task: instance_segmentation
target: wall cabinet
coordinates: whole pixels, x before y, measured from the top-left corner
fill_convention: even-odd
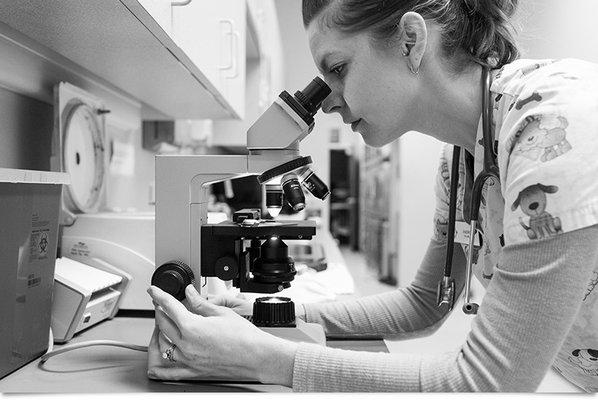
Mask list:
[[[244,118],[238,121],[215,121],[214,126],[212,144],[218,146],[246,147],[246,131],[255,121],[271,104],[283,89],[284,75],[280,34],[274,0],[247,0],[246,22],[245,85],[245,99]]]
[[[192,0],[172,2],[172,20],[171,31],[173,40],[189,57],[218,89],[232,106],[239,118],[243,118],[245,114],[245,68],[247,12],[245,0],[220,0],[216,1]]]
[[[0,0],[0,84],[16,92],[52,103],[52,87],[56,82],[68,81],[87,90],[91,84],[121,94],[123,98],[138,100],[142,105],[145,118],[172,119],[238,118],[239,105],[234,106],[223,94],[232,92],[215,84],[199,66],[197,53],[182,51],[182,44],[174,42],[169,32],[168,12],[163,2],[143,0],[145,6],[136,0],[52,0]],[[237,4],[243,18],[238,23],[245,24],[245,3],[241,0],[223,0],[213,1],[195,0],[196,4],[225,5]],[[244,30],[233,25],[233,30],[226,28],[223,40],[233,40],[235,29]],[[208,33],[205,37],[196,36],[198,42],[206,43],[220,39]],[[244,52],[244,40],[238,43],[238,53]],[[195,21],[196,26],[205,26],[203,17]],[[240,70],[244,66],[243,56],[236,66]],[[193,53],[195,60],[189,58]]]

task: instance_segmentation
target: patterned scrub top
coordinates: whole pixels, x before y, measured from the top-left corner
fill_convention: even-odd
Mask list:
[[[487,181],[483,191],[479,216],[481,228],[481,247],[474,252],[474,276],[486,287],[491,279],[503,246],[536,240],[598,224],[598,65],[572,59],[558,60],[518,60],[492,72],[491,99],[493,109],[492,118],[500,177],[499,186],[492,180]],[[598,392],[598,268],[588,280],[580,311],[552,366],[571,382],[589,392]],[[457,208],[457,221],[463,221],[463,210],[467,214],[473,179],[483,170],[482,126],[480,118],[477,134],[472,174],[462,150],[460,163]],[[448,220],[448,201],[452,147],[447,145],[442,153],[436,190],[437,196],[442,199],[438,204],[435,216],[435,236],[440,240],[446,235]],[[466,255],[468,245],[463,245]]]

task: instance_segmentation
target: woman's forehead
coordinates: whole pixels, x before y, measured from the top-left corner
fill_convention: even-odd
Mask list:
[[[355,51],[355,48],[361,45],[358,34],[347,34],[337,29],[329,27],[325,24],[321,24],[314,20],[307,28],[307,32],[309,40],[309,44],[312,54],[316,63],[321,64],[329,56],[351,53]]]

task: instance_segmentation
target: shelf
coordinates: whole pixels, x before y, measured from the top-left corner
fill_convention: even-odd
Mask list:
[[[364,166],[367,169],[369,169],[377,167],[381,164],[386,162],[390,162],[390,158],[387,154],[383,156],[378,156],[374,158],[369,159],[365,161]]]
[[[342,202],[332,203],[331,201],[330,206],[330,210],[350,210],[353,206],[353,205],[348,203]]]
[[[348,155],[352,154],[353,150],[353,146],[352,144],[344,143],[328,143],[328,146],[329,150],[344,150]]]
[[[230,105],[207,78],[157,23],[137,0],[51,0],[0,0],[0,41],[3,47],[11,47],[11,54],[18,54],[20,58],[26,58],[30,62],[17,66],[3,55],[0,67],[2,78],[6,77],[5,67],[13,70],[17,77],[9,80],[8,85],[14,90],[39,98],[51,97],[51,87],[66,76],[83,77],[111,90],[119,91],[146,105],[150,113],[156,113],[155,117],[195,119],[212,118],[238,118]]]
[[[365,212],[365,216],[367,219],[374,220],[379,220],[375,222],[381,223],[379,222],[387,222],[389,217],[387,211],[386,213],[382,212],[377,212],[366,210]]]

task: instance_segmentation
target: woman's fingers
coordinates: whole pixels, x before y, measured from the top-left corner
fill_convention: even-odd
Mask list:
[[[166,380],[170,381],[187,380],[193,380],[198,379],[199,375],[197,371],[188,368],[178,367],[174,368],[170,367],[150,367],[147,374],[149,379],[156,380]]]
[[[182,337],[181,332],[179,329],[166,313],[159,308],[155,309],[155,319],[158,326],[161,332],[167,336],[169,340],[175,343],[179,343]]]
[[[193,285],[188,285],[185,290],[186,297],[192,311],[204,317],[222,315],[223,311],[221,307],[210,302],[202,297],[197,291]]]
[[[172,366],[178,365],[181,363],[185,364],[186,358],[178,346],[168,337],[162,332],[160,332],[158,340],[159,342],[160,357],[162,358],[162,363]]]
[[[151,286],[148,290],[148,292],[154,301],[161,307],[180,330],[185,324],[191,315],[184,305],[172,296],[155,286]]]

